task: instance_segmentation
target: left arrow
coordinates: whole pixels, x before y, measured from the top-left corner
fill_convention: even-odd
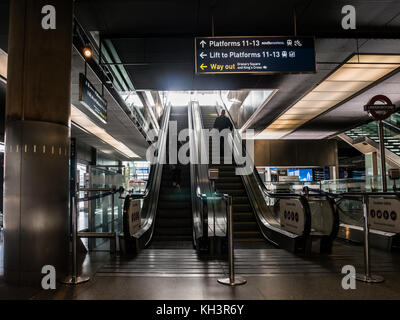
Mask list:
[[[203,60],[205,56],[206,57],[208,55],[203,52],[202,53],[201,51],[200,56]]]
[[[201,63],[200,67],[204,72],[204,69],[208,68],[206,65],[202,64]]]

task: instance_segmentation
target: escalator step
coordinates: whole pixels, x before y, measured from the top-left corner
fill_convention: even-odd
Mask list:
[[[234,213],[239,212],[248,212],[252,210],[252,208],[250,204],[239,204],[235,203],[235,205],[234,203],[232,209]]]
[[[217,179],[218,183],[232,183],[230,182],[241,183],[242,181],[242,180],[240,176],[222,176],[224,177],[220,177]]]
[[[174,209],[172,210],[179,209],[177,210],[186,209],[191,210],[192,207],[190,202],[188,201],[173,201],[175,202],[162,200],[159,202],[158,208],[161,209]]]
[[[156,234],[159,236],[164,236],[168,235],[177,236],[191,236],[192,234],[192,228],[190,227],[184,227],[180,228],[174,227],[175,228],[170,227],[166,228],[158,227],[154,230],[156,230]]]
[[[250,222],[234,222],[234,230],[237,231],[253,231],[258,232],[258,225],[256,222],[252,221]]]
[[[233,204],[249,204],[249,201],[247,196],[235,196],[232,198]]]
[[[176,219],[166,218],[156,218],[156,220],[155,224],[156,228],[160,227],[161,228],[191,228],[192,224],[192,220],[190,216],[188,219],[180,219],[174,218]]]
[[[232,196],[247,196],[247,194],[245,190],[243,189],[218,189],[218,191],[222,193],[231,195]]]
[[[238,238],[233,240],[235,241],[233,242],[264,242],[266,241],[262,238]]]
[[[234,212],[233,214],[233,218],[234,222],[247,221],[254,221],[254,216],[253,212]]]
[[[192,235],[170,235],[166,236],[154,235],[153,238],[156,241],[162,242],[167,241],[182,241],[193,240]]]
[[[234,231],[234,238],[237,239],[254,239],[261,238],[262,240],[262,236],[260,232],[258,231]]]
[[[245,190],[244,189],[242,182],[236,183],[222,183],[217,180],[215,184],[216,188],[219,189],[232,189],[237,190],[241,189]]]
[[[178,210],[164,209],[160,208],[157,213],[157,217],[160,218],[168,218],[172,219],[177,218],[191,218],[192,214],[191,210]]]

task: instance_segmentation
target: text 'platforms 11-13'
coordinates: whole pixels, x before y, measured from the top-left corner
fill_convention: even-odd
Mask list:
[[[234,73],[311,73],[316,72],[314,37],[207,37],[195,39],[196,74]]]

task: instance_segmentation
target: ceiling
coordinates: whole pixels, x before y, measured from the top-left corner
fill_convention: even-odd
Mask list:
[[[283,0],[277,1],[235,0],[75,0],[75,15],[86,31],[100,31],[103,38],[111,39],[122,61],[127,64],[126,69],[136,89],[167,90],[204,90],[279,89],[274,96],[247,126],[260,133],[281,114],[324,79],[351,55],[357,52],[357,45],[360,53],[399,53],[400,43],[397,39],[400,29],[400,0],[360,0],[356,1],[340,0],[321,1],[315,0]],[[296,11],[296,26],[298,35],[316,35],[317,74],[265,75],[194,75],[194,36],[210,36],[213,29],[216,36],[243,35],[294,35],[293,11]],[[397,74],[375,88],[309,121],[287,136],[286,139],[319,138],[326,138],[345,129],[370,120],[362,110],[362,106],[374,92],[386,93],[395,103],[400,102],[396,92]],[[357,30],[342,30],[341,25],[341,8],[348,3],[356,7]],[[7,26],[5,14],[8,1],[0,1],[0,47],[6,49]]]
[[[73,49],[72,60],[72,77],[71,98],[72,104],[85,114],[99,127],[103,129],[114,138],[121,142],[140,157],[144,160],[148,144],[143,136],[134,125],[132,121],[110,94],[105,87],[104,96],[108,103],[107,108],[107,123],[105,124],[93,117],[88,109],[79,102],[79,73],[84,73],[84,68],[85,64],[83,59],[77,51]],[[130,160],[122,154],[95,136],[73,126],[72,134],[87,144],[97,148],[101,151],[113,155],[120,160]],[[87,77],[93,86],[96,88],[98,92],[102,92],[101,86],[101,82],[88,65]]]

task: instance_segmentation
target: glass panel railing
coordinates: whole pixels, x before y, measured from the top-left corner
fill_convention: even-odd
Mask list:
[[[361,179],[347,179],[329,180],[325,180],[320,182],[320,189],[325,192],[333,193],[340,194],[338,193],[357,192],[382,192],[382,180],[381,176],[366,176]],[[390,191],[394,189],[395,181],[387,178],[387,190]],[[399,188],[399,183],[397,183],[396,187]]]
[[[385,120],[383,128],[384,136],[384,142],[386,149],[400,156],[400,115],[395,114]],[[359,127],[349,130],[345,134],[355,140],[362,137],[367,137],[375,142],[379,144],[378,123],[377,121],[374,121]]]
[[[124,100],[126,105],[130,111],[132,115],[132,116],[142,128],[144,132],[148,131],[150,127],[150,123],[146,119],[144,112],[144,107],[142,102],[136,92],[132,91],[120,91],[119,94]]]
[[[123,199],[119,199],[119,193],[116,194],[89,201],[89,232],[115,232],[119,233],[122,232]],[[124,171],[116,167],[112,168],[96,166],[91,168],[88,187],[93,188],[110,188],[114,186],[119,187],[124,185]],[[94,241],[91,245],[92,249],[99,246],[106,241],[103,237],[96,239],[89,239]],[[114,197],[114,230],[111,230],[112,226],[112,197]],[[96,192],[89,192],[90,195],[99,194]]]

